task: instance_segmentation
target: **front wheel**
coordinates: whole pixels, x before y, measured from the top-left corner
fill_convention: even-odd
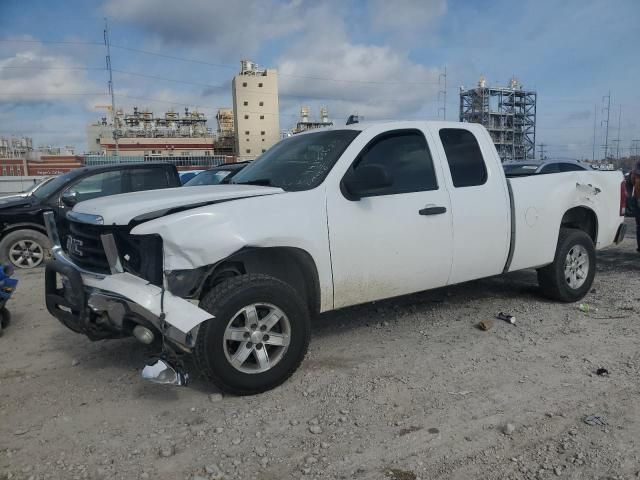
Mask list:
[[[50,253],[51,244],[47,236],[37,231],[28,229],[23,229],[8,233],[0,242],[0,261],[3,263],[10,263],[16,268],[29,269],[41,266]]]
[[[195,363],[210,380],[224,391],[241,395],[256,394],[273,388],[281,384],[298,368],[306,353],[310,337],[310,325],[309,310],[297,291],[288,284],[270,276],[259,274],[248,274],[234,277],[223,281],[206,294],[200,303],[200,307],[215,317],[200,326],[194,351]]]
[[[595,248],[592,239],[583,231],[574,229],[562,228],[559,237],[554,262],[548,266],[538,269],[538,281],[543,294],[549,298],[563,302],[574,302],[583,298],[588,292],[592,285],[595,276],[596,264]]]

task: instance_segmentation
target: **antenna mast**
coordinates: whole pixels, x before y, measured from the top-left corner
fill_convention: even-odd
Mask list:
[[[608,157],[608,143],[609,129],[610,107],[611,101],[610,90],[607,96],[603,96],[602,99],[603,103],[605,98],[607,99],[607,106],[602,108],[603,112],[605,109],[607,113],[607,119],[601,121],[601,126],[603,123],[606,125],[605,134],[605,142],[604,149],[605,147],[604,158],[605,163]]]
[[[438,91],[438,98],[442,93],[443,99],[443,106],[438,109],[438,118],[441,110],[443,111],[443,118],[446,122],[446,117],[447,95],[447,70],[445,64],[444,68],[444,72],[439,75],[438,82],[440,86],[442,79],[443,81],[443,90]]]
[[[106,61],[106,66],[109,73],[108,90],[111,97],[112,127],[113,125],[113,136],[115,144],[115,156],[119,156],[119,148],[117,131],[116,118],[115,98],[114,93],[111,61],[110,52],[110,43],[108,23],[107,19],[105,16],[104,41],[107,50]]]

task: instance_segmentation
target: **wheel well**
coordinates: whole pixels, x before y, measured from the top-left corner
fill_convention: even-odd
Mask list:
[[[583,231],[589,235],[594,243],[594,245],[597,241],[598,227],[597,215],[591,209],[584,207],[576,207],[567,211],[564,215],[561,222],[561,227],[578,229]]]
[[[17,224],[12,224],[6,227],[0,234],[1,237],[3,237],[10,233],[20,230],[31,230],[36,231],[45,235],[47,235],[46,229],[43,225],[28,223],[19,223]]]
[[[295,288],[308,305],[309,310],[312,316],[320,312],[320,290],[318,274],[314,261],[310,254],[302,249],[291,247],[266,247],[264,248],[250,248],[244,249],[231,256],[216,265],[206,278],[200,291],[201,296],[211,288],[232,276],[250,273],[259,273],[269,275],[285,282]]]

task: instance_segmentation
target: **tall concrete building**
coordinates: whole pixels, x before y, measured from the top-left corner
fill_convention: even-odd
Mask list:
[[[236,152],[239,157],[255,158],[279,141],[280,137],[278,89],[278,82],[277,69],[261,69],[253,62],[246,60],[241,60],[241,72],[233,78],[232,87],[236,146]]]

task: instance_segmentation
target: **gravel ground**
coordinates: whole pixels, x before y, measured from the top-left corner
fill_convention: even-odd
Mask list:
[[[625,479],[640,476],[640,321],[640,256],[630,235],[622,245],[599,253],[599,271],[592,291],[585,300],[591,311],[582,313],[576,304],[553,304],[538,296],[534,272],[522,272],[339,311],[322,316],[315,322],[309,354],[299,371],[279,389],[252,397],[223,396],[198,377],[189,388],[164,387],[142,382],[138,372],[149,352],[133,340],[92,342],[67,330],[47,313],[42,301],[43,271],[21,272],[19,289],[9,304],[13,320],[0,339],[0,479],[238,479],[329,478],[352,479],[519,479],[572,478]],[[496,319],[488,332],[475,327],[480,320],[490,319],[501,310],[517,316],[517,327]],[[607,368],[609,375],[595,374],[598,368]]]

